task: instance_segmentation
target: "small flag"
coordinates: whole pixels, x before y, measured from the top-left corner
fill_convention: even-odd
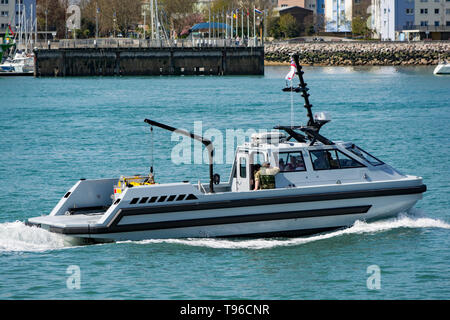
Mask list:
[[[255,13],[262,14],[263,12],[256,8],[254,9]]]
[[[8,26],[9,30],[12,35],[13,37],[14,35],[14,33],[12,29],[10,24],[8,24]]]
[[[295,74],[297,70],[296,66],[294,62],[293,58],[291,58],[290,69],[289,73],[286,75],[285,80],[291,81],[295,75]]]

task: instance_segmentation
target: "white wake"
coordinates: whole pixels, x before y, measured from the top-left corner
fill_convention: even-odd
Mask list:
[[[0,223],[0,252],[35,251],[44,251],[65,248],[65,243],[64,236],[50,232],[40,228],[27,226],[22,222],[16,221],[14,222]]]
[[[356,221],[351,227],[336,231],[306,237],[294,238],[266,238],[243,240],[236,239],[232,240],[225,239],[205,238],[175,239],[165,239],[134,241],[123,241],[118,243],[149,244],[167,243],[221,249],[268,249],[276,247],[290,246],[294,246],[341,236],[355,234],[364,234],[377,233],[402,228],[437,228],[450,230],[450,224],[441,220],[422,216],[420,210],[414,209],[409,215],[403,214],[395,218],[368,223],[361,221]],[[40,228],[27,226],[22,222],[16,221],[14,222],[0,223],[0,253],[5,252],[38,252],[61,249],[71,247],[71,245],[63,235],[52,233]]]
[[[450,230],[450,224],[440,220],[424,217],[417,217],[406,215],[401,215],[396,218],[367,223],[362,221],[356,221],[351,227],[340,230],[307,237],[271,239],[271,238],[243,240],[231,240],[208,238],[172,239],[149,240],[137,241],[133,243],[145,244],[164,243],[179,244],[193,246],[206,247],[218,249],[268,249],[276,247],[290,246],[294,246],[336,237],[339,237],[344,235],[374,233],[383,232],[395,229],[404,228],[438,228]]]

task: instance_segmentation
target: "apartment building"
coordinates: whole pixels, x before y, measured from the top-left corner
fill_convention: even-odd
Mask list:
[[[351,32],[351,25],[353,9],[353,0],[325,0],[325,31],[330,32]]]
[[[446,40],[450,39],[450,0],[372,0],[371,12],[372,24],[376,36],[382,40],[400,40],[423,39]]]
[[[34,22],[36,19],[36,0],[0,0],[0,35],[2,38],[5,34],[9,24],[11,25],[11,29],[15,32],[19,29],[19,16],[25,12],[25,20]]]
[[[0,0],[0,36],[3,36],[6,32],[9,23],[11,23],[13,29],[14,25],[13,23],[15,16],[14,18],[15,8],[15,1],[17,0]]]
[[[450,0],[415,0],[414,17],[414,24],[413,28],[417,30],[421,33],[421,37],[430,38],[436,40],[446,40],[450,39]]]

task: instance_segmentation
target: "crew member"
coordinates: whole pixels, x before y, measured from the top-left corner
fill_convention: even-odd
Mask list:
[[[275,175],[279,173],[280,169],[277,167],[271,167],[269,162],[264,162],[262,165],[261,169],[255,174],[255,186],[254,190],[263,189],[274,189],[275,187]]]

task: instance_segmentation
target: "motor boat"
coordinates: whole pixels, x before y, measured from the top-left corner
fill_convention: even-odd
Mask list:
[[[439,63],[434,70],[433,74],[450,74],[450,63],[448,63],[445,59],[444,61],[440,61]]]
[[[17,52],[13,59],[7,58],[3,64],[0,64],[0,72],[4,72],[25,73],[32,73],[34,70],[34,55],[27,54],[24,52]]]
[[[27,225],[40,227],[86,243],[146,239],[212,237],[273,237],[298,236],[348,227],[358,220],[368,221],[394,216],[413,207],[426,190],[421,177],[403,174],[351,142],[332,141],[320,134],[321,127],[332,120],[326,112],[313,113],[298,56],[293,55],[300,83],[298,87],[287,87],[282,90],[301,93],[304,98],[308,121],[306,126],[276,126],[271,131],[252,134],[250,140],[237,147],[233,166],[227,181],[221,182],[220,176],[214,172],[214,148],[211,141],[199,135],[149,119],[144,120],[148,125],[180,134],[201,142],[207,150],[209,158],[209,182],[154,183],[153,165],[147,175],[92,180],[80,179],[68,190],[49,214],[28,219]],[[268,162],[279,170],[270,189],[255,189],[255,168],[263,162]]]

